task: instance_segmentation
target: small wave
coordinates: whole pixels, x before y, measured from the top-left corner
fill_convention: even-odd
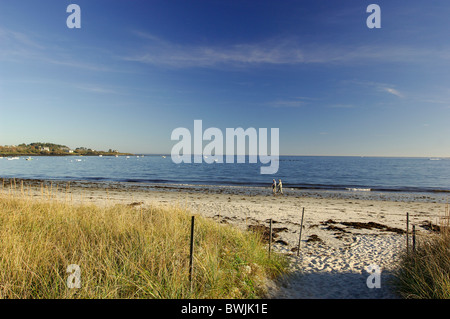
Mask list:
[[[371,189],[369,188],[346,188],[347,190],[352,191],[371,191]]]
[[[450,193],[450,190],[440,189],[435,189],[437,190],[432,190],[432,192],[439,193]]]

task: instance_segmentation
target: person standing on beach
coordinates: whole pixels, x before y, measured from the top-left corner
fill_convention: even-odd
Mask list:
[[[283,194],[282,185],[281,179],[279,179],[278,188],[278,192],[282,194]]]
[[[277,189],[277,184],[275,179],[273,179],[272,188],[273,193],[275,196]]]

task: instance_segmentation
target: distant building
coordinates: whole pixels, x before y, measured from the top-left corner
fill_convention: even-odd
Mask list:
[[[48,147],[41,147],[42,148],[39,150],[44,151],[50,152],[50,148]]]

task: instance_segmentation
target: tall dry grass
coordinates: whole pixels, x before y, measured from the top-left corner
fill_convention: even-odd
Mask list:
[[[396,278],[396,283],[399,293],[406,298],[429,299],[450,299],[450,212],[447,204],[445,213],[439,224],[439,232],[425,237],[421,237],[417,249],[413,252],[406,252],[402,255],[399,269]]]
[[[0,298],[258,298],[264,295],[266,280],[284,272],[286,261],[274,253],[270,258],[258,235],[249,233],[196,216],[195,227],[194,267],[192,289],[189,280],[189,248],[191,215],[182,208],[174,206],[169,208],[155,207],[140,209],[124,205],[102,207],[85,204],[78,205],[69,200],[61,201],[55,200],[48,189],[42,191],[43,196],[36,199],[22,188],[20,191],[3,190],[0,194]],[[69,289],[67,267],[71,264],[79,265],[81,272],[81,287]]]

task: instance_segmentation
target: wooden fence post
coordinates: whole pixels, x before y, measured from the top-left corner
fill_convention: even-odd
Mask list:
[[[271,254],[272,236],[272,219],[270,219],[269,235],[269,249],[268,254],[269,252],[269,259]]]
[[[189,271],[189,276],[190,288],[192,292],[192,282],[193,264],[193,258],[194,234],[194,230],[195,216],[192,216],[191,223],[191,228],[190,247],[190,252]]]
[[[406,250],[408,254],[409,252],[409,214],[407,211],[406,220]]]
[[[301,241],[302,232],[303,224],[304,212],[304,208],[303,206],[302,213],[301,224],[300,228],[299,239],[298,245],[297,256],[299,256]]]

